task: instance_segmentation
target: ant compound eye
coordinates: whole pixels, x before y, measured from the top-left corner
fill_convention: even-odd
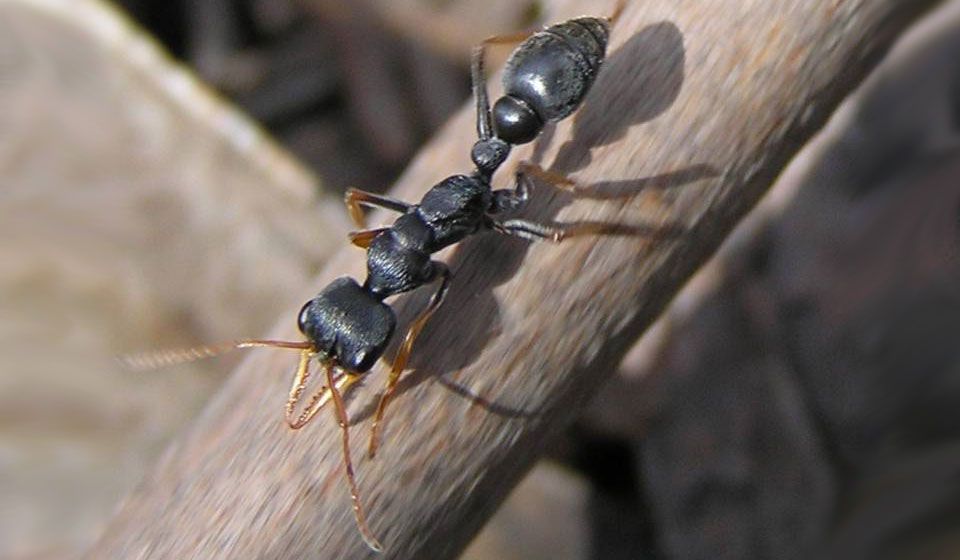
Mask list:
[[[298,327],[301,333],[306,334],[308,329],[313,322],[312,319],[312,306],[313,300],[306,302],[298,314]]]
[[[351,368],[355,371],[366,371],[364,370],[370,367],[365,363],[368,359],[369,353],[365,350],[360,350],[354,354],[351,358]],[[363,366],[367,366],[366,368]]]
[[[383,352],[375,348],[366,347],[349,353],[343,357],[345,362],[344,365],[347,369],[355,373],[363,373],[369,371]]]

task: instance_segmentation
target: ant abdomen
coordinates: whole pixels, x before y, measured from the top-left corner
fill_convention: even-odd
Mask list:
[[[521,44],[508,60],[503,73],[504,95],[493,106],[493,125],[496,136],[512,144],[521,144],[533,140],[547,122],[561,120],[576,110],[589,90],[604,58],[609,34],[609,21],[603,18],[581,17],[549,27],[533,35]]]

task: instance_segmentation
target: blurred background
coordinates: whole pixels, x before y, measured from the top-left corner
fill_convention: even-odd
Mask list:
[[[424,141],[469,99],[468,50],[483,38],[548,23],[553,2],[449,0],[338,2],[332,0],[4,0],[0,7],[0,559],[70,558],[96,538],[115,506],[216,388],[237,358],[134,374],[116,365],[120,353],[265,334],[332,252],[342,247],[349,225],[339,196],[348,185],[379,192],[387,188]],[[615,378],[519,488],[464,555],[469,559],[704,558],[960,558],[960,64],[960,0],[951,0],[917,24],[779,180],[774,189],[631,352]]]

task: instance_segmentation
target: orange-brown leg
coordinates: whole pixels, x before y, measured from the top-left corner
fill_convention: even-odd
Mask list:
[[[431,316],[441,304],[447,292],[450,276],[449,269],[441,263],[433,262],[436,271],[435,278],[440,278],[440,285],[427,306],[412,323],[396,356],[383,394],[380,399],[372,425],[368,450],[368,456],[372,458],[376,453],[379,443],[379,435],[386,408],[396,389],[397,383],[405,367],[412,350],[413,343]]]
[[[348,235],[349,241],[354,245],[365,249],[369,247],[375,237],[390,228],[384,227],[382,228],[367,229],[363,230],[350,232]]]
[[[491,36],[484,39],[481,43],[482,46],[501,44],[513,44],[521,42],[534,33],[534,31],[528,30],[506,34]]]
[[[611,25],[615,24],[621,15],[625,7],[626,0],[618,0],[611,15],[606,18],[610,23]]]
[[[382,546],[375,537],[367,524],[364,511],[360,500],[358,487],[356,483],[351,457],[349,439],[349,421],[341,393],[336,385],[332,370],[332,364],[324,364],[328,386],[334,403],[334,413],[342,432],[343,456],[346,476],[349,488],[356,523],[363,540],[372,550],[379,552],[383,550]],[[343,375],[349,377],[349,373]]]
[[[365,227],[365,222],[362,207],[379,207],[402,213],[407,212],[412,205],[408,203],[388,197],[352,188],[349,188],[345,193],[344,200],[351,218],[357,226],[361,228]]]
[[[547,170],[532,162],[524,161],[518,164],[516,172],[518,186],[526,175],[547,183],[556,188],[567,191],[576,191],[580,186],[572,179],[562,174]]]

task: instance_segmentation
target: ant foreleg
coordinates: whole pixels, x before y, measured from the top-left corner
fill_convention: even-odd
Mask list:
[[[372,425],[368,453],[368,457],[374,457],[379,443],[379,434],[386,407],[396,389],[397,383],[411,353],[413,343],[431,316],[441,304],[447,292],[451,273],[444,263],[433,261],[434,279],[441,278],[440,285],[427,306],[412,323],[396,356],[383,394],[380,399]]]
[[[362,210],[362,206],[383,208],[401,213],[406,213],[413,205],[399,200],[349,187],[345,193],[344,200],[351,218],[356,225],[361,228],[365,227],[364,215]]]
[[[365,516],[360,499],[352,463],[349,442],[349,420],[340,390],[337,388],[335,380],[332,372],[333,368],[332,364],[328,363],[324,365],[327,382],[334,404],[334,413],[342,432],[343,456],[346,476],[350,492],[356,524],[365,543],[374,551],[382,552],[382,546],[373,534],[366,522]],[[350,373],[345,373],[346,378],[350,377]]]
[[[381,228],[376,228],[350,232],[348,236],[351,243],[356,246],[365,249],[369,247],[373,240],[375,238],[381,233],[389,229],[389,227],[383,227]]]

